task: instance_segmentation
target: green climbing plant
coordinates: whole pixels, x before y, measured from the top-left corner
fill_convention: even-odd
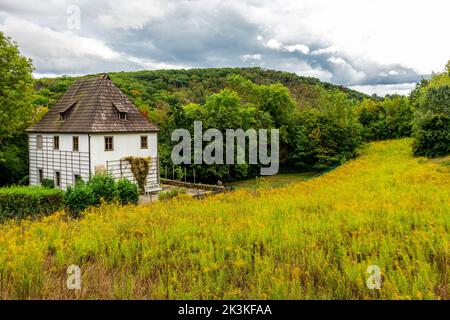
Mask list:
[[[152,159],[149,157],[136,157],[131,156],[121,159],[125,161],[126,161],[130,164],[133,175],[136,180],[138,185],[141,192],[144,192],[144,189],[146,184],[146,180],[148,175],[149,169],[152,163]]]

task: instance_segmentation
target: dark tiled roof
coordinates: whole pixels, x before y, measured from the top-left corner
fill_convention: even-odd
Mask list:
[[[28,132],[64,132],[69,133],[74,132],[85,133],[108,132],[133,132],[158,131],[157,127],[148,121],[145,117],[127,98],[111,81],[107,75],[76,80],[58,101],[40,121],[27,129]],[[127,119],[119,119],[119,112],[127,112]],[[60,113],[64,113],[64,120],[60,120]]]

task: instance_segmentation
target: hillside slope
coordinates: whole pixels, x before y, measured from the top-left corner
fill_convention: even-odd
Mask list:
[[[242,190],[202,200],[180,198],[146,207],[104,207],[92,210],[82,220],[68,220],[60,213],[39,221],[11,222],[0,227],[0,298],[215,298],[360,299],[391,298],[395,299],[422,298],[449,299],[450,206],[448,202],[450,191],[450,168],[426,160],[411,157],[411,139],[370,143],[360,157],[319,178],[278,189],[253,192]],[[83,276],[81,293],[65,289],[67,267],[71,264],[79,265]],[[383,281],[381,290],[370,290],[366,287],[367,269],[371,265],[380,266]]]

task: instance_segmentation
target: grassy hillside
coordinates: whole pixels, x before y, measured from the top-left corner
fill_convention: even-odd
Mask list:
[[[312,180],[276,189],[242,190],[202,200],[180,198],[146,207],[127,207],[107,206],[93,210],[80,220],[69,220],[60,213],[38,221],[9,222],[0,227],[0,298],[214,298],[363,299],[397,299],[426,298],[449,299],[450,206],[448,202],[450,191],[450,168],[421,158],[411,158],[411,139],[370,143],[360,158],[349,162],[330,173]],[[82,273],[82,288],[80,292],[66,290],[66,267],[72,264],[80,265]],[[365,285],[368,265],[379,265],[383,280],[381,290],[369,290]]]

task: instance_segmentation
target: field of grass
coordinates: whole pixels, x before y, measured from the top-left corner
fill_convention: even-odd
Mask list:
[[[450,167],[450,156],[445,156],[447,157],[434,158],[436,159],[431,160],[432,162],[440,164],[443,166],[448,167]]]
[[[275,189],[240,190],[200,200],[183,197],[142,207],[110,205],[91,210],[81,220],[70,220],[61,213],[36,221],[8,222],[0,226],[0,298],[65,298],[102,299],[115,298],[208,299],[236,298],[251,299],[450,299],[449,273],[450,265],[450,168],[427,160],[411,158],[411,139],[370,143],[360,157],[319,178]],[[72,264],[80,265],[82,275],[81,291],[66,289],[66,268]],[[382,282],[380,290],[371,290],[366,287],[367,269],[372,264],[381,268]]]
[[[304,172],[300,173],[287,173],[279,174],[271,176],[264,176],[263,178],[251,179],[229,183],[228,186],[232,186],[236,189],[254,189],[258,187],[269,188],[277,188],[291,183],[305,181],[313,177],[318,173],[312,172]],[[256,181],[259,180],[259,182]]]

